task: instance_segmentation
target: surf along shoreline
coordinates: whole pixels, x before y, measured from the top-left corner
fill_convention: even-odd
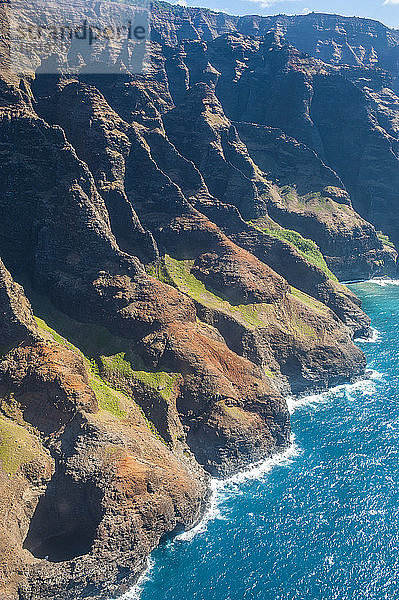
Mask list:
[[[235,474],[224,479],[211,478],[210,495],[197,522],[190,528],[174,536],[170,543],[183,542],[189,542],[198,535],[206,531],[208,524],[216,519],[223,519],[222,507],[224,499],[239,492],[240,487],[246,482],[252,480],[259,480],[276,467],[289,466],[301,452],[301,448],[296,444],[295,434],[291,433],[290,444],[286,449],[253,464]],[[347,394],[379,380],[381,376],[376,370],[366,368],[362,377],[357,377],[352,381],[333,386],[320,392],[306,393],[296,396],[290,395],[286,397],[288,408],[291,415],[296,411],[306,407],[312,407],[316,408],[319,404],[327,402],[339,391],[344,390]],[[123,595],[114,600],[139,600],[144,584],[151,579],[151,572],[155,565],[155,560],[150,556],[147,560],[147,566],[133,587]],[[345,286],[357,283],[369,283],[384,287],[391,285],[399,286],[399,280],[384,277],[357,281],[345,282]],[[353,339],[355,343],[377,343],[381,338],[381,334],[377,329],[370,327],[370,336],[366,338],[361,337]]]

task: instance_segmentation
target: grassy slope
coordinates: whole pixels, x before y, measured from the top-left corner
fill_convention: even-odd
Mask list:
[[[395,249],[395,244],[390,240],[389,236],[380,231],[378,231],[377,234],[378,238],[384,245],[389,247]]]
[[[338,281],[337,277],[330,271],[322,254],[315,242],[312,240],[305,238],[295,231],[282,228],[265,228],[259,225],[255,222],[250,222],[256,229],[283,241],[287,242],[293,246],[308,262],[321,269],[328,277],[334,281]]]
[[[211,291],[190,272],[194,261],[186,260],[177,260],[167,255],[159,265],[151,267],[151,274],[157,274],[159,279],[176,287],[182,292],[188,295],[203,306],[213,309],[242,323],[249,329],[266,328],[280,324],[285,330],[296,336],[307,339],[316,337],[316,333],[312,326],[303,319],[299,311],[295,313],[295,308],[291,303],[291,309],[286,310],[283,305],[263,303],[236,306],[231,304]],[[329,309],[317,300],[298,290],[291,288],[291,295],[302,304],[321,315],[329,314]]]
[[[120,393],[109,386],[100,376],[97,364],[93,359],[90,360],[82,351],[51,327],[41,318],[35,317],[36,322],[41,330],[46,332],[52,336],[54,340],[61,344],[66,346],[79,354],[83,357],[87,370],[89,378],[89,383],[96,395],[98,403],[100,408],[109,412],[117,417],[122,417],[126,416],[126,412],[120,406],[121,402]]]
[[[162,393],[169,399],[172,392],[172,387],[180,374],[170,374],[162,372],[153,373],[145,371],[134,371],[130,363],[125,358],[125,352],[109,356],[98,355],[94,358],[90,358],[83,353],[81,349],[76,346],[52,328],[41,318],[35,317],[40,329],[47,332],[58,342],[68,347],[82,356],[86,366],[89,378],[89,383],[96,396],[100,409],[107,411],[115,417],[122,418],[128,416],[128,408],[133,402],[140,411],[148,427],[155,437],[166,444],[164,440],[153,423],[148,419],[140,405],[121,390],[111,386],[103,377],[117,374],[139,380],[150,388],[157,386],[157,393]],[[68,324],[73,325],[77,324],[86,348],[91,348],[94,355],[96,341],[102,349],[106,348],[114,350],[118,341],[105,328],[76,322],[52,307],[52,315],[57,314],[58,320]],[[159,389],[162,381],[162,390]]]
[[[11,476],[16,474],[22,466],[30,463],[41,455],[46,456],[38,439],[24,428],[5,416],[0,415],[0,462],[3,469],[7,474]]]
[[[234,317],[239,321],[243,321],[248,328],[253,329],[257,327],[261,327],[268,323],[267,314],[270,310],[272,305],[265,303],[242,305],[232,305],[228,302],[206,288],[204,284],[194,276],[191,272],[193,261],[187,260],[177,260],[167,255],[164,257],[164,267],[167,273],[167,283],[171,281],[175,287],[200,303],[210,308],[216,309],[226,314]]]

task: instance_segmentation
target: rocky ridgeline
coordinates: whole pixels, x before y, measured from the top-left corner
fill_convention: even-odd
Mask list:
[[[1,41],[0,50],[0,304],[0,600],[108,598],[126,590],[143,570],[148,556],[164,536],[194,525],[208,501],[210,476],[226,476],[287,447],[290,439],[290,422],[285,397],[345,382],[364,373],[365,357],[352,341],[356,335],[367,335],[370,323],[357,298],[338,281],[395,273],[399,232],[396,211],[398,164],[397,34],[375,22],[322,15],[303,17],[237,17],[158,3],[152,8],[151,72],[133,76],[123,63],[123,48],[101,53],[101,59],[115,62],[112,75],[89,75],[84,64],[78,77],[64,74],[65,56],[44,57],[29,76],[19,80],[10,68],[7,41],[8,6],[0,6]],[[107,4],[62,0],[79,20],[85,16],[107,25]],[[29,19],[32,5],[20,2],[20,16]],[[54,75],[45,75],[47,61],[59,64]]]

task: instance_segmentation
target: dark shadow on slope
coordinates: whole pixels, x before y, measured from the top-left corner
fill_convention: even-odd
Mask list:
[[[56,473],[48,486],[45,494],[39,502],[31,521],[29,530],[24,542],[23,547],[28,550],[37,558],[45,558],[51,562],[60,562],[69,560],[89,553],[93,545],[97,529],[103,515],[103,511],[101,503],[103,493],[91,482],[76,482],[66,475]]]

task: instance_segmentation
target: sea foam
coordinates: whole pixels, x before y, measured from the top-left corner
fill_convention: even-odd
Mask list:
[[[123,595],[117,598],[119,600],[140,600],[140,599],[144,584],[151,579],[151,573],[154,566],[155,562],[150,556],[147,560],[147,568],[139,578],[135,585],[127,592]]]
[[[365,283],[369,283],[377,285],[381,287],[385,287],[388,285],[392,285],[399,286],[399,279],[383,278],[373,278],[371,279],[366,281]]]
[[[380,341],[382,337],[380,332],[376,329],[375,328],[371,328],[371,332],[372,332],[371,336],[367,338],[361,337],[355,338],[354,341],[356,343],[376,343]]]
[[[200,521],[192,528],[178,535],[174,538],[174,542],[183,542],[190,541],[197,535],[206,531],[209,523],[217,519],[226,520],[222,508],[224,502],[232,495],[238,495],[240,492],[240,487],[245,481],[256,480],[260,479],[275,467],[289,465],[294,458],[299,455],[299,449],[295,442],[294,435],[291,435],[291,442],[289,447],[283,452],[273,456],[261,462],[255,463],[245,470],[230,477],[223,480],[213,478],[211,481],[211,494],[207,510]],[[150,557],[148,561],[147,569],[140,577],[135,585],[118,600],[139,600],[145,583],[151,579],[151,572],[154,566],[154,560]]]
[[[240,488],[244,482],[255,480],[259,480],[274,468],[280,466],[287,466],[300,452],[293,435],[291,435],[290,445],[286,450],[280,453],[261,461],[254,463],[244,470],[228,478],[222,480],[213,478],[211,482],[211,495],[208,507],[203,517],[196,526],[176,536],[175,541],[190,541],[197,535],[206,531],[208,524],[215,519],[226,520],[227,518],[223,513],[223,503],[233,495],[239,495],[241,492]]]
[[[289,447],[285,451],[264,460],[253,464],[246,469],[230,477],[223,480],[212,478],[211,483],[211,494],[207,509],[201,520],[192,528],[176,536],[173,543],[190,541],[196,536],[206,531],[209,523],[215,520],[225,520],[229,519],[222,507],[230,497],[241,495],[242,491],[242,485],[246,482],[253,480],[260,480],[275,467],[288,466],[302,452],[295,441],[295,437],[292,433]],[[384,375],[370,368],[366,373],[366,377],[353,383],[339,385],[317,394],[313,394],[298,398],[288,397],[287,402],[290,413],[305,407],[315,407],[319,404],[331,401],[337,393],[345,394],[348,400],[352,400],[355,393],[359,392],[366,396],[374,393],[376,382],[381,381]],[[120,600],[139,600],[144,584],[151,579],[151,574],[154,564],[153,558],[149,557],[148,566],[146,571],[131,590],[122,596]]]
[[[384,374],[372,369],[368,369],[365,373],[365,377],[352,383],[342,384],[328,389],[319,393],[296,398],[292,397],[287,397],[287,403],[290,414],[303,407],[315,407],[319,404],[326,403],[333,399],[338,394],[345,394],[350,401],[353,393],[360,392],[364,395],[368,396],[375,392],[375,383],[383,380]]]

